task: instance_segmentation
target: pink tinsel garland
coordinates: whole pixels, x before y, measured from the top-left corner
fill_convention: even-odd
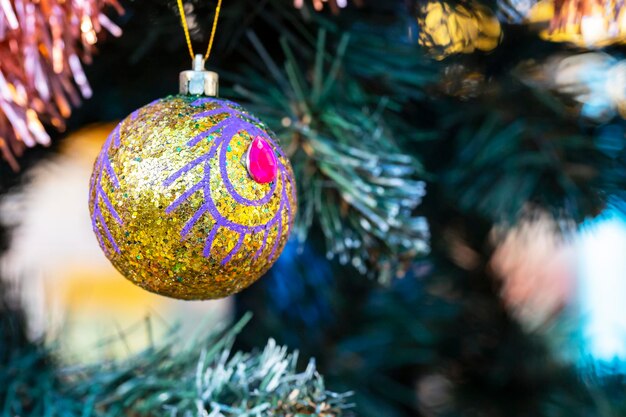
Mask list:
[[[114,36],[121,36],[121,30],[101,11],[108,6],[113,6],[120,14],[124,11],[116,0],[0,0],[0,151],[3,157],[16,171],[19,167],[16,157],[21,155],[25,146],[31,147],[37,144],[49,145],[50,139],[42,124],[50,124],[61,131],[65,126],[65,120],[71,113],[71,107],[80,104],[80,97],[90,98],[91,90],[80,62],[90,63],[98,33],[104,28]]]

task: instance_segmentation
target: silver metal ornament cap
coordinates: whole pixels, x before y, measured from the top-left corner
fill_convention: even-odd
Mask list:
[[[198,54],[193,59],[192,70],[188,70],[180,72],[179,79],[179,94],[191,95],[218,96],[218,74],[215,72],[205,70],[205,61],[202,55]]]

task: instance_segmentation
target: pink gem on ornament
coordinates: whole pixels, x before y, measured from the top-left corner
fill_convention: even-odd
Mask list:
[[[248,150],[247,157],[247,168],[250,175],[255,182],[263,184],[271,182],[275,180],[277,173],[277,161],[273,151],[269,145],[261,136],[257,136],[252,142]]]

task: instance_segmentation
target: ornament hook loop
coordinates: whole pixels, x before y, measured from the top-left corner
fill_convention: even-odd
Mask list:
[[[205,60],[203,56],[199,54],[196,54],[193,60],[191,70],[182,71],[179,76],[179,93],[187,95],[200,95],[216,97],[218,94],[218,74],[215,72],[205,70]]]
[[[196,54],[193,60],[192,66],[192,70],[195,71],[204,71],[205,69],[205,60],[202,55],[198,54]]]

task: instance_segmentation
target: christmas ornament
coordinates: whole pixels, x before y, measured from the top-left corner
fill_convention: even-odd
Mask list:
[[[484,6],[473,3],[471,9],[461,4],[449,4],[437,1],[433,1],[422,5],[418,11],[419,37],[419,43],[430,50],[436,58],[441,59],[456,53],[471,53],[476,50],[487,51],[493,50],[499,44],[501,37],[501,30],[500,23],[490,10]]]
[[[71,106],[80,102],[80,96],[88,99],[91,95],[91,90],[81,65],[81,60],[89,64],[99,32],[104,28],[114,36],[121,36],[121,30],[101,11],[108,6],[112,6],[121,14],[123,10],[116,0],[90,0],[72,1],[50,0],[44,1],[10,0],[0,0],[0,153],[15,171],[19,166],[16,159],[23,151],[24,147],[31,147],[37,144],[47,145],[51,141],[41,122],[48,123],[61,131],[64,127],[64,120],[71,114]]]
[[[265,125],[236,103],[216,97],[218,74],[203,70],[205,59],[198,54],[194,59],[194,70],[181,72],[180,94],[157,100],[135,111],[117,126],[106,141],[96,161],[91,181],[90,202],[93,228],[102,248],[115,267],[132,282],[152,292],[183,299],[204,299],[225,297],[247,287],[267,271],[282,251],[293,223],[296,207],[295,180],[288,160]]]

